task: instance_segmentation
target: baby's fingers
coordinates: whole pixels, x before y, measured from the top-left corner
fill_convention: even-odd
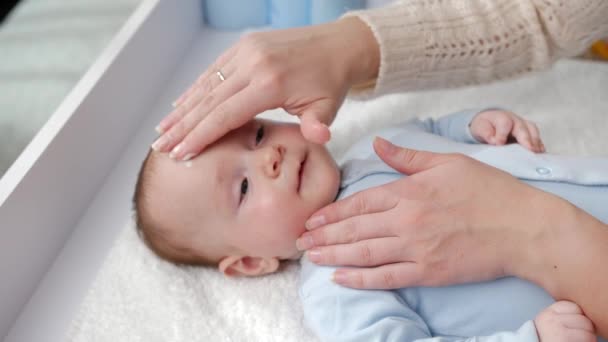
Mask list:
[[[530,121],[525,120],[525,122],[530,133],[530,137],[533,144],[535,148],[535,152],[536,152],[540,153],[545,152],[545,147],[541,139],[539,130],[536,124]]]
[[[582,309],[576,304],[573,302],[565,300],[555,302],[548,308],[553,312],[559,314],[577,314],[582,315],[583,313]]]
[[[508,116],[504,115],[500,115],[492,117],[492,121],[495,130],[495,134],[492,140],[489,142],[496,145],[502,145],[506,144],[508,138],[514,126],[514,119]]]
[[[495,132],[493,124],[488,120],[484,118],[478,118],[477,120],[473,121],[470,127],[470,131],[474,138],[480,142],[485,143],[492,143],[492,139]]]
[[[592,333],[594,333],[594,327],[592,322],[585,316],[581,314],[565,314],[560,316],[560,321],[565,328],[580,330]]]
[[[518,143],[530,150],[536,152],[538,152],[532,142],[531,135],[525,122],[521,119],[517,118],[513,118],[514,123],[513,128],[511,134],[515,139]]]

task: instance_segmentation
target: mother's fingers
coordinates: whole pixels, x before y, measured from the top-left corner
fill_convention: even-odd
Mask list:
[[[202,85],[214,75],[217,77],[216,73],[221,70],[225,77],[226,76],[231,75],[233,71],[229,73],[225,66],[230,62],[236,53],[237,49],[237,45],[233,45],[233,46],[220,56],[212,65],[208,67],[190,87],[183,93],[182,93],[178,99],[174,101],[173,106],[176,107],[180,105],[187,98],[192,94],[195,89]]]
[[[198,154],[208,145],[217,140],[232,130],[241,126],[250,120],[257,114],[272,107],[268,101],[272,101],[272,96],[259,88],[249,84],[235,94],[220,103],[194,127],[172,151],[172,157],[177,160],[183,160],[186,156],[191,157]]]
[[[209,95],[198,91],[186,99],[181,105],[177,107],[166,116],[156,128],[157,132],[163,135],[167,132],[171,130],[174,126],[177,123],[181,120],[202,101],[205,97]],[[159,149],[157,145],[154,149],[163,152],[166,150],[164,149]]]
[[[188,114],[190,113],[192,109],[199,105],[200,101],[205,101],[212,93],[215,90],[227,81],[227,79],[223,82],[217,74],[211,73],[209,68],[185,94],[173,111],[162,120],[157,127],[157,131],[162,134],[168,131]],[[228,62],[225,66],[225,73],[231,75],[231,81],[242,78],[236,73],[236,67],[234,63]]]
[[[360,241],[350,244],[344,244],[313,248],[306,253],[309,260],[317,264],[322,265],[362,266],[364,267],[382,265],[402,261],[407,258],[407,251],[403,251],[403,243],[399,238],[393,237],[384,237]]]
[[[210,113],[218,106],[230,98],[233,94],[237,93],[245,87],[244,80],[232,79],[226,81],[219,85],[216,89],[199,101],[197,105],[193,108],[178,122],[170,129],[167,135],[171,137],[170,143],[166,144],[163,151],[171,150],[170,157],[177,159],[176,153],[184,146],[177,148],[182,140]],[[193,156],[192,152],[181,155],[180,160],[190,159]]]
[[[393,236],[390,226],[395,223],[386,217],[384,212],[363,215],[352,217],[326,225],[320,228],[305,233],[295,242],[299,250],[305,250],[317,246],[321,246],[351,243],[374,238],[389,237]]]
[[[303,113],[300,117],[300,126],[302,134],[308,141],[314,142],[318,144],[324,144],[329,141],[331,134],[329,128],[326,123],[320,121],[318,117],[312,114],[307,113]]]
[[[372,268],[343,268],[336,270],[333,276],[333,281],[343,286],[360,289],[391,289],[409,286],[414,286],[419,284],[423,274],[422,268],[417,264],[413,262],[401,262]]]
[[[353,216],[374,213],[391,209],[398,204],[398,198],[392,195],[382,187],[375,187],[354,194],[346,198],[339,200],[328,205],[313,214],[306,224],[307,229],[314,229],[323,225],[340,221]]]

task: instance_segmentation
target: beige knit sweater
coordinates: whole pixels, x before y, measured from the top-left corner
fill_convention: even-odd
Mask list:
[[[378,78],[371,83],[359,86],[355,92],[364,96],[385,94],[391,92],[450,87],[475,84],[512,77],[523,73],[548,67],[558,58],[580,54],[595,41],[603,37],[608,37],[608,0],[402,0],[386,7],[370,10],[351,12],[346,15],[356,15],[368,24],[379,43],[381,56]]]

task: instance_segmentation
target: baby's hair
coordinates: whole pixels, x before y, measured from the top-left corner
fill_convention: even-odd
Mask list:
[[[133,210],[136,228],[138,235],[143,241],[147,247],[151,249],[156,255],[163,259],[178,265],[203,266],[217,266],[217,262],[196,254],[192,250],[175,245],[168,236],[170,230],[164,227],[153,219],[150,210],[150,199],[153,195],[150,193],[151,183],[151,179],[155,172],[155,161],[158,157],[153,149],[150,149],[146,157],[143,162],[138,175],[133,198]]]

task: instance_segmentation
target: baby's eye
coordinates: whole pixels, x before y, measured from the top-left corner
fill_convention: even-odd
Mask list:
[[[262,125],[261,124],[257,131],[256,135],[256,139],[255,140],[257,146],[263,138],[264,136],[264,126]]]
[[[241,194],[239,201],[239,203],[242,202],[242,201],[244,197],[247,193],[248,189],[248,179],[246,178],[244,178],[241,184],[240,194]]]

